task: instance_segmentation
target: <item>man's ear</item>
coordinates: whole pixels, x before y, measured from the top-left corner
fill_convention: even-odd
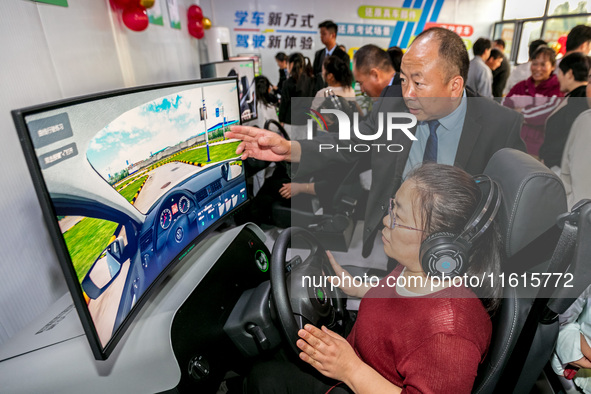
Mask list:
[[[465,85],[462,77],[458,75],[456,75],[450,80],[449,84],[451,92],[451,97],[462,97]]]
[[[565,75],[565,77],[570,78],[568,79],[573,79],[574,81],[574,77],[573,70],[571,69],[569,69]]]
[[[372,79],[379,80],[380,74],[380,70],[374,67],[375,68],[371,68],[369,74]]]

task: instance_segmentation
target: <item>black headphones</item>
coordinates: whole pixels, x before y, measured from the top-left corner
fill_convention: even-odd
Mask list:
[[[426,274],[433,276],[440,276],[455,277],[463,274],[467,267],[469,252],[474,241],[482,235],[492,223],[498,211],[501,201],[501,193],[499,184],[486,175],[478,175],[473,178],[481,190],[481,199],[474,213],[467,223],[460,235],[447,232],[441,232],[433,233],[422,242],[420,249],[420,259],[423,270]]]

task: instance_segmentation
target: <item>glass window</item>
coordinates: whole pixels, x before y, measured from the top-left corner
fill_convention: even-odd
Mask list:
[[[506,46],[505,47],[504,53],[507,59],[510,59],[511,57],[513,43],[513,39],[515,30],[515,23],[495,23],[494,39],[498,39],[500,38],[505,41]]]
[[[532,18],[541,17],[544,15],[546,4],[546,0],[506,0],[505,5],[503,19],[507,20],[525,18]],[[561,0],[554,0],[558,2]]]
[[[548,16],[561,15],[567,15],[578,14],[591,13],[591,4],[589,1],[573,0],[549,0]]]
[[[582,16],[580,17],[569,17],[551,18],[547,19],[542,37],[557,53],[564,53],[565,49],[562,48],[562,45],[566,45],[566,37],[572,28],[578,25],[591,25],[591,17]]]
[[[522,30],[521,39],[519,44],[518,53],[516,64],[526,63],[529,59],[528,49],[531,42],[541,37],[542,26],[543,22],[541,21],[534,21],[524,22],[522,26]]]

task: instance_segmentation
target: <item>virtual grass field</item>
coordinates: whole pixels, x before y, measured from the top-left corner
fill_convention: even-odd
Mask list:
[[[79,222],[63,234],[75,270],[80,284],[96,259],[107,246],[110,240],[118,226],[116,223],[100,219],[88,218],[84,218]]]
[[[178,153],[172,156],[155,163],[151,168],[154,168],[163,164],[174,161],[185,161],[193,163],[207,164],[207,150],[205,144],[199,147],[186,150]],[[217,162],[233,158],[237,156],[235,152],[238,145],[239,145],[240,141],[221,144],[210,145],[210,162]]]
[[[212,162],[217,162],[236,157],[236,149],[240,142],[233,142],[210,146],[210,158]],[[205,146],[185,151],[175,156],[173,160],[187,161],[189,162],[207,164],[207,150]]]
[[[143,183],[148,177],[147,175],[140,177],[127,186],[121,189],[116,190],[122,195],[122,196],[126,198],[126,200],[131,202],[136,193],[139,191]]]

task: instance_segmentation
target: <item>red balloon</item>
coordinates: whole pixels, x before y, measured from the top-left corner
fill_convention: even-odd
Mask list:
[[[188,20],[193,21],[191,20],[201,21],[203,18],[203,13],[201,8],[197,5],[192,5],[187,9],[187,14]]]
[[[204,30],[202,29],[200,30],[198,30],[194,36],[194,37],[198,39],[202,39],[204,36]]]
[[[130,8],[123,9],[122,18],[125,26],[132,30],[137,32],[145,30],[149,24],[149,20],[146,9],[143,7],[134,7]]]
[[[188,26],[189,34],[194,37],[198,39],[200,39],[204,37],[204,29],[202,23],[199,21],[193,20],[195,21],[189,21]]]
[[[557,41],[560,46],[560,49],[559,54],[560,52],[563,56],[566,52],[566,45],[567,37],[568,36],[564,35],[560,37],[559,37]]]
[[[110,0],[111,6],[115,9],[124,9],[140,5],[140,0]]]

